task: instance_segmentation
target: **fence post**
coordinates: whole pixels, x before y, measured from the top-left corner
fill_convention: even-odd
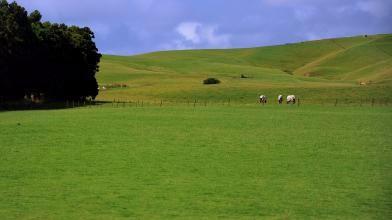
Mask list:
[[[161,100],[160,105],[161,108],[163,105],[163,100]]]
[[[297,104],[299,108],[300,105],[300,99],[298,97],[298,103]]]
[[[231,99],[229,97],[228,101],[228,105],[229,107],[231,103]]]
[[[372,97],[372,107],[374,107],[375,101],[374,97],[373,99]]]
[[[336,107],[338,103],[338,99],[336,99],[335,102],[335,107]]]
[[[194,107],[196,107],[197,100],[195,98],[194,103]]]

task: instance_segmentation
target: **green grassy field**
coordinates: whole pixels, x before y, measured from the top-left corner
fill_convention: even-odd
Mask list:
[[[392,34],[321,40],[258,48],[219,50],[200,50],[159,52],[134,56],[103,56],[98,79],[101,88],[98,101],[133,101],[132,103],[106,104],[72,109],[0,112],[0,219],[392,219],[392,150],[391,146],[392,102]],[[301,105],[277,105],[274,100],[278,94],[294,94],[301,99]],[[201,82],[208,77],[215,77],[221,80],[222,84],[205,86]],[[255,105],[260,93],[273,99],[265,106]],[[110,88],[114,84],[127,86],[120,88]],[[241,78],[241,73],[249,78]]]
[[[385,100],[391,98],[392,90],[392,34],[362,36],[345,38],[331,39],[257,48],[218,50],[198,50],[158,52],[134,56],[104,56],[101,63],[101,70],[97,75],[100,86],[118,83],[127,85],[127,88],[121,88],[101,90],[98,100],[136,100],[155,101],[163,99],[175,101],[191,99],[206,100],[217,102],[230,98],[234,102],[244,102],[253,103],[261,93],[275,99],[280,94],[288,95],[293,93],[309,103],[329,103],[336,98],[346,98],[351,100],[368,99],[376,98]],[[222,84],[210,86],[203,85],[202,81],[209,77],[215,77],[221,80]],[[241,78],[241,74],[250,78]],[[360,86],[361,81],[367,85]]]
[[[222,106],[195,107],[178,106],[129,108],[94,107],[63,110],[0,112],[0,219],[219,219],[392,219],[392,159],[391,138],[392,110],[388,107],[370,107],[272,106],[251,106]]]

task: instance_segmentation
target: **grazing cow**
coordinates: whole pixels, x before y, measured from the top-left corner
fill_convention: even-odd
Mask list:
[[[278,103],[281,104],[282,104],[283,100],[283,95],[279,95],[278,98]]]
[[[260,99],[259,102],[263,104],[267,103],[267,97],[264,95],[260,95]]]
[[[293,95],[288,95],[287,98],[287,104],[291,103],[294,104],[295,104],[296,100],[296,97]]]

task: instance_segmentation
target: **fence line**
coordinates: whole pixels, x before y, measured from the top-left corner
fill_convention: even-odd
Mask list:
[[[159,107],[168,106],[182,106],[195,107],[218,106],[243,106],[254,105],[255,102],[247,102],[241,99],[234,101],[230,98],[226,99],[217,100],[205,99],[195,99],[194,98],[192,102],[191,99],[177,100],[164,100],[164,99],[152,101],[140,100],[130,100],[122,101],[118,99],[111,102],[99,101],[86,102],[82,104],[77,103],[71,107],[93,106],[97,105],[105,107],[111,106],[115,108],[136,107],[141,108],[149,106],[155,106]],[[346,99],[348,98],[340,99],[326,99],[322,100],[304,99],[300,99],[298,98],[296,103],[295,103],[298,107],[306,105],[336,106],[351,106],[355,107],[356,106],[360,107],[365,106],[389,106],[391,101],[392,100],[386,99],[377,99],[373,98],[369,99]],[[259,103],[256,100],[257,105],[264,106],[279,105],[277,102]],[[291,105],[289,104],[283,103],[282,105]]]
[[[0,99],[0,110],[18,110],[41,109],[54,109],[73,108],[86,107],[90,108],[97,107],[104,107],[121,108],[132,107],[141,108],[149,106],[163,107],[164,106],[181,106],[196,107],[219,106],[246,106],[255,105],[255,102],[249,102],[242,99],[237,100],[230,98],[217,100],[207,99],[189,99],[177,100],[162,99],[153,101],[140,100],[126,100],[122,101],[119,99],[113,99],[113,101],[69,100],[62,102],[44,103],[22,102],[6,102]],[[343,106],[355,106],[360,107],[369,106],[373,107],[378,106],[390,106],[391,100],[387,98],[381,99],[372,98],[350,99],[340,99],[336,98],[332,99],[300,99],[298,98],[295,104],[299,107],[309,105],[334,106],[336,107]],[[279,105],[278,102],[270,101],[267,103],[257,104],[260,106],[268,106]],[[285,102],[281,105],[287,105]]]

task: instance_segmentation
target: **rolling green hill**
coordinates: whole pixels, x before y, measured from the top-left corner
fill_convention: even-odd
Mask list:
[[[102,89],[98,98],[102,100],[133,100],[137,99],[150,100],[166,99],[171,100],[199,99],[204,100],[223,100],[228,98],[243,102],[253,102],[260,93],[273,97],[282,94],[295,94],[310,102],[316,102],[343,96],[354,101],[359,98],[388,98],[392,93],[392,34],[383,35],[361,36],[313,41],[282,45],[255,48],[216,50],[191,50],[158,52],[133,56],[117,56],[105,55],[102,60],[98,80],[101,86],[109,87],[113,84],[121,84],[127,86],[122,88],[112,88]],[[207,86],[202,84],[202,80],[208,77],[216,77],[223,82],[218,85]],[[240,78],[241,74],[248,78]]]

